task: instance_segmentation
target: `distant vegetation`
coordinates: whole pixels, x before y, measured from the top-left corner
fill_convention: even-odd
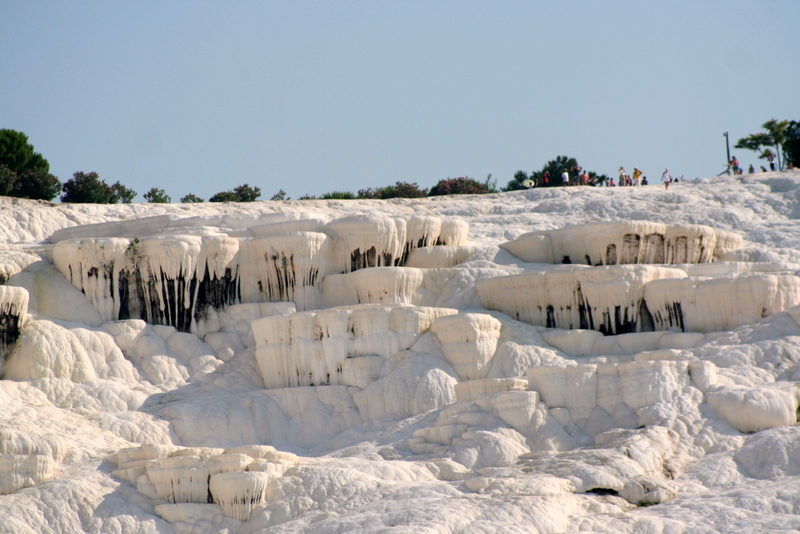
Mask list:
[[[395,198],[423,198],[428,196],[462,194],[477,194],[496,193],[497,189],[489,174],[485,182],[480,182],[469,177],[449,178],[439,181],[432,189],[420,188],[417,183],[411,183],[399,181],[392,185],[382,187],[362,189],[355,194],[345,191],[336,191],[325,193],[319,197],[312,195],[303,195],[299,200],[319,199],[380,199],[384,200]]]
[[[73,178],[64,183],[62,188],[64,193],[59,199],[64,203],[91,203],[102,204],[131,203],[137,193],[117,182],[111,185],[100,179],[98,173],[94,172],[85,173],[80,171],[73,174]]]
[[[259,187],[252,187],[245,183],[245,184],[238,186],[231,191],[221,192],[214,195],[209,199],[209,202],[252,202],[258,199],[261,195],[261,191]]]
[[[356,197],[352,192],[342,191],[336,191],[324,194],[319,198],[324,199],[355,199]]]
[[[11,129],[1,129],[0,134],[0,195],[22,198],[52,200],[62,191],[62,185],[58,178],[49,173],[49,163],[43,156],[35,151],[26,134]]]
[[[190,193],[181,198],[180,201],[182,203],[204,203],[203,199],[197,196],[192,193]]]
[[[790,162],[795,168],[800,168],[800,122],[787,120],[779,121],[772,119],[762,124],[762,128],[767,131],[751,134],[738,140],[734,148],[752,150],[759,153],[759,158],[771,161],[777,159],[777,170],[783,170]]]
[[[358,191],[357,198],[364,199],[380,199],[403,198],[421,198],[427,196],[428,190],[419,188],[417,183],[402,182],[398,181],[393,185],[383,187],[363,189]]]
[[[25,133],[3,128],[0,132],[0,195],[33,199],[51,200],[63,192],[61,202],[90,203],[131,203],[137,193],[118,182],[110,185],[100,179],[96,172],[76,172],[71,179],[63,184],[49,172],[49,163],[41,154],[37,153]],[[419,187],[417,183],[398,181],[393,185],[361,189],[357,193],[336,190],[317,195],[302,195],[299,200],[323,199],[328,200],[415,198],[445,195],[471,195],[513,191],[534,188],[563,186],[562,174],[566,171],[570,177],[570,184],[581,169],[576,159],[565,155],[560,155],[544,164],[541,169],[528,172],[520,169],[499,191],[490,173],[484,182],[466,176],[442,179],[429,189]],[[756,151],[762,159],[776,160],[778,171],[789,165],[800,168],[800,122],[773,119],[762,124],[763,131],[740,138],[734,147]],[[253,202],[261,197],[261,189],[245,183],[231,190],[217,193],[207,200],[210,202]],[[154,187],[142,196],[148,203],[171,203],[171,197],[161,188]],[[609,176],[586,170],[591,185],[603,185],[609,181]],[[201,203],[205,201],[192,192],[180,198],[180,203]],[[285,191],[281,189],[269,199],[276,202],[290,200]]]
[[[539,171],[533,171],[529,174],[521,170],[517,171],[512,179],[503,189],[503,191],[512,191],[526,189],[533,187],[560,187],[565,185],[562,180],[562,175],[565,171],[569,173],[571,178],[575,170],[580,168],[576,159],[565,155],[561,155],[552,160],[548,161]],[[606,174],[598,174],[593,171],[587,171],[591,183],[599,185],[605,183],[609,178]]]
[[[143,195],[146,201],[150,203],[164,203],[168,204],[171,203],[171,198],[163,189],[155,188],[151,188],[148,192]]]
[[[429,192],[429,196],[452,195],[475,194],[485,194],[495,192],[489,183],[491,175],[489,175],[485,184],[468,177],[449,178],[444,180],[440,180]]]

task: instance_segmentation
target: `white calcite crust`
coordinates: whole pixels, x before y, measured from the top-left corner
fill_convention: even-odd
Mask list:
[[[551,328],[575,329],[579,328],[598,330],[606,334],[617,334],[641,331],[647,327],[647,318],[643,305],[645,285],[654,280],[685,278],[685,272],[677,268],[643,265],[621,265],[601,267],[576,267],[488,279],[478,283],[477,287],[483,307],[504,312],[519,320]]]
[[[454,369],[461,380],[475,380],[487,377],[490,362],[497,349],[502,323],[491,315],[467,313],[442,317],[432,323],[431,330],[439,339],[446,359]]]
[[[93,206],[0,200],[0,325],[4,343],[0,373],[0,532],[264,533],[269,532],[695,532],[790,532],[800,530],[800,429],[800,220],[797,215],[800,175],[790,172],[701,180],[662,187],[534,189],[509,193],[414,199]]]
[[[671,225],[646,221],[629,222],[603,222],[546,231],[526,233],[501,246],[522,260],[533,263],[574,263],[591,265],[707,263],[729,251],[741,247],[741,237],[736,234],[717,230],[709,226],[699,225]]]
[[[54,471],[55,463],[52,457],[38,454],[32,455],[0,455],[0,495],[5,495],[26,487],[32,486],[52,477]]]
[[[194,503],[206,502],[209,490],[210,467],[208,462],[204,462],[199,456],[180,456],[160,460],[146,465],[146,473],[154,487],[157,495],[162,499],[171,503]]]
[[[456,247],[465,243],[468,227],[464,221],[448,221],[438,217],[418,216],[388,218],[360,216],[338,219],[325,223],[325,218],[280,219],[273,224],[255,221],[252,229],[225,230],[200,224],[209,221],[173,220],[162,217],[140,220],[129,227],[116,223],[93,225],[84,231],[74,229],[53,235],[52,260],[59,272],[89,299],[103,321],[140,317],[153,324],[171,325],[182,331],[198,332],[198,321],[202,322],[211,309],[240,303],[293,302],[298,310],[318,309],[323,302],[322,285],[325,275],[383,266],[404,266],[411,251],[436,245]],[[354,301],[348,294],[343,303],[384,301],[371,295]],[[422,304],[407,294],[404,301]]]
[[[456,310],[442,308],[392,307],[373,305],[339,307],[313,312],[299,312],[289,315],[277,315],[255,320],[252,324],[257,346],[255,355],[266,388],[345,384],[364,388],[383,374],[384,363],[399,352],[410,348],[424,332],[428,330],[436,318],[457,313]]]
[[[254,509],[263,505],[266,499],[265,495],[267,487],[272,478],[268,473],[260,471],[249,471],[247,472],[230,472],[215,474],[210,477],[209,487],[215,502],[220,505],[224,514],[240,521],[248,521]]]

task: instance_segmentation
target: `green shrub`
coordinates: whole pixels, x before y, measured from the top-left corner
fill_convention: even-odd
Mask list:
[[[325,193],[319,198],[323,199],[355,199],[356,195],[351,192],[345,191],[332,191],[334,192]]]
[[[487,184],[479,182],[469,177],[459,177],[457,178],[449,178],[444,180],[440,180],[429,192],[429,196],[451,195],[458,194],[486,194],[490,192]]]

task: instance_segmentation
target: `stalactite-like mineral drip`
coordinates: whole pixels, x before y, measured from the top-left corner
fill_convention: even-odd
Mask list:
[[[2,363],[19,337],[21,331],[27,314],[29,294],[24,288],[0,285],[0,370],[2,370]]]

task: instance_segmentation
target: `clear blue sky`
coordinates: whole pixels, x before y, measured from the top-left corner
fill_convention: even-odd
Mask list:
[[[587,169],[614,175],[619,166],[643,168],[646,175],[657,178],[665,167],[688,178],[713,176],[724,169],[726,130],[733,141],[755,131],[769,118],[800,120],[800,0],[487,2],[460,1],[216,2],[200,1],[132,2],[3,0],[0,12],[0,127],[24,131],[63,182],[76,171],[97,171],[109,184],[118,181],[142,194],[152,187],[161,187],[175,200],[190,192],[204,198],[244,183],[260,187],[265,200],[282,188],[291,196],[382,186],[405,180],[428,188],[441,179],[466,175],[483,181],[490,172],[501,187],[520,169],[531,172],[562,153],[576,158]],[[744,165],[759,163],[752,151],[733,151]]]

